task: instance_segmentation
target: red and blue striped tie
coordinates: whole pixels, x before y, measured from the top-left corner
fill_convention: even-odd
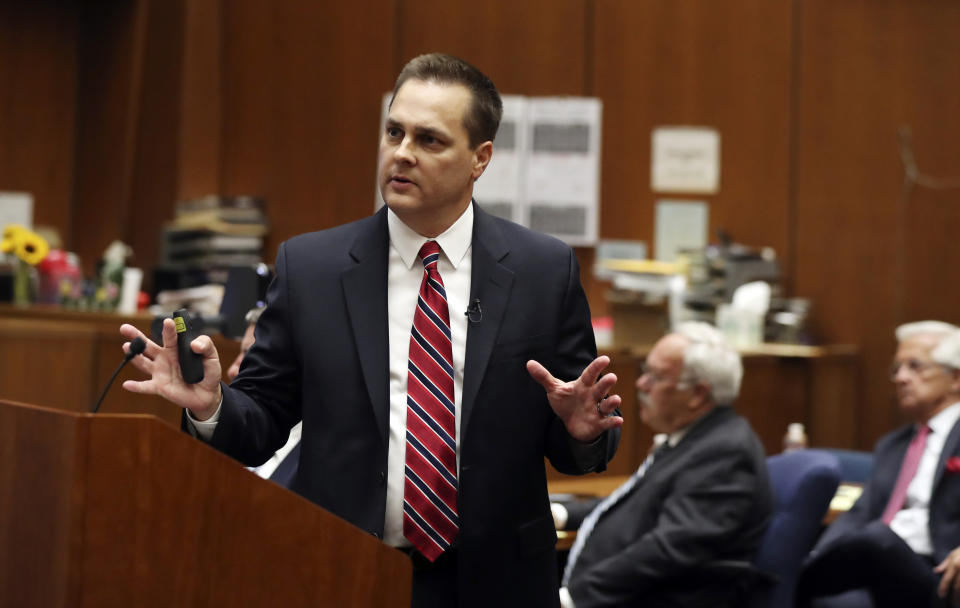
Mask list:
[[[405,537],[429,560],[433,561],[449,548],[458,532],[455,406],[452,349],[449,313],[444,285],[437,269],[440,249],[436,241],[427,241],[420,250],[424,271],[414,318],[409,351],[404,504],[403,532]]]

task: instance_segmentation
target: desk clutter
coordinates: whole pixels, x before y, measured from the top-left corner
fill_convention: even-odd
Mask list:
[[[610,311],[612,331],[607,346],[620,347],[653,342],[678,323],[690,320],[704,321],[716,325],[731,344],[741,347],[752,347],[765,342],[807,344],[813,342],[806,324],[811,303],[808,299],[783,297],[781,287],[781,270],[776,252],[770,247],[752,247],[737,243],[721,230],[718,243],[699,248],[678,250],[674,260],[648,259],[646,244],[638,241],[601,241],[598,246],[594,268],[594,277],[611,282],[611,287],[606,296]]]

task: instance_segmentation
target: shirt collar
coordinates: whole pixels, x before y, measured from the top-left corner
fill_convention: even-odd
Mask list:
[[[675,447],[687,433],[690,427],[688,426],[669,434],[663,433],[655,434],[653,438],[654,448],[659,448],[665,444],[666,444],[671,448]]]
[[[675,447],[683,438],[687,433],[691,426],[688,426],[669,434],[667,442],[671,447]]]
[[[417,261],[418,254],[423,244],[429,240],[436,240],[440,246],[443,253],[455,270],[462,261],[470,247],[472,240],[474,212],[472,200],[459,218],[445,231],[434,239],[429,239],[419,234],[404,223],[391,209],[387,210],[387,219],[390,242],[397,251],[403,263],[407,269],[411,269]]]
[[[960,417],[960,402],[956,402],[942,410],[932,417],[927,423],[933,433],[947,435]]]

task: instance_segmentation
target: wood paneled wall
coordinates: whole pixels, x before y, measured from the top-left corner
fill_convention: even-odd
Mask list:
[[[933,318],[960,324],[959,290],[949,271],[960,264],[960,249],[955,245],[960,224],[960,189],[937,191],[917,186],[903,196],[904,173],[898,150],[898,127],[911,127],[916,161],[924,174],[960,177],[960,36],[960,3],[939,0],[831,2],[827,0],[806,0],[798,4],[797,93],[793,238],[796,244],[794,292],[812,298],[816,327],[825,338],[861,345],[864,384],[860,403],[854,404],[861,429],[860,444],[865,447],[900,421],[887,371],[895,347],[894,328],[903,322]]]
[[[74,222],[73,185],[75,177],[75,159],[76,101],[78,92],[77,49],[79,38],[79,16],[76,2],[33,2],[21,0],[0,3],[0,190],[30,191],[35,199],[35,222],[56,227],[61,234],[68,235]]]
[[[175,200],[210,193],[263,195],[272,225],[266,256],[285,238],[362,217],[372,210],[380,97],[405,61],[421,51],[440,50],[462,55],[488,73],[504,93],[594,95],[604,100],[601,236],[652,240],[655,195],[649,188],[650,130],[657,125],[688,124],[715,127],[722,136],[721,190],[708,200],[711,232],[722,227],[746,245],[774,247],[782,259],[788,295],[813,298],[814,329],[821,342],[850,342],[863,348],[862,400],[850,404],[861,423],[861,448],[899,421],[886,373],[896,323],[928,316],[958,322],[957,291],[945,273],[960,257],[952,241],[960,223],[956,192],[916,188],[901,200],[903,176],[897,149],[897,126],[910,125],[920,170],[936,176],[960,175],[960,121],[954,111],[960,101],[960,6],[951,0],[857,0],[841,3],[824,0],[648,0],[493,0],[471,5],[440,0],[277,1],[237,0],[106,0],[99,2],[13,0],[0,4],[0,188],[31,190],[36,196],[36,222],[55,225],[89,269],[110,240],[119,237],[135,244],[138,264],[150,267],[158,257],[158,226],[171,217]],[[592,250],[579,249],[593,309],[604,312],[603,286],[589,279]]]

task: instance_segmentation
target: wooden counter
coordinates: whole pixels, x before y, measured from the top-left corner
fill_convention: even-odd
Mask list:
[[[119,328],[122,323],[130,323],[149,335],[150,315],[125,316],[109,313],[72,311],[41,307],[20,308],[8,305],[0,305],[0,399],[73,411],[87,411],[92,407],[113,372],[123,359],[122,344]],[[180,409],[157,397],[133,394],[122,389],[121,384],[125,379],[141,379],[145,377],[129,363],[118,376],[100,408],[103,413],[135,413],[152,414],[176,426],[180,424]],[[214,342],[226,367],[239,351],[239,343],[215,335]]]
[[[122,358],[120,324],[128,322],[149,333],[150,315],[123,316],[110,313],[90,313],[39,307],[23,308],[0,304],[0,398],[73,411],[87,411]],[[778,453],[788,422],[805,423],[812,447],[855,448],[855,410],[859,355],[852,346],[824,346],[767,345],[742,352],[745,371],[741,394],[735,408],[749,420],[760,437],[768,454]],[[649,346],[605,352],[613,358],[610,369],[620,378],[614,390],[623,397],[624,424],[620,449],[604,475],[630,475],[644,458],[652,440],[652,433],[639,422],[635,383]],[[123,380],[144,377],[131,365],[126,366],[100,408],[104,412],[153,414],[178,426],[180,410],[157,397],[134,395],[119,387]],[[219,336],[213,338],[225,368],[239,352],[239,344]],[[548,466],[550,479],[566,478]]]

